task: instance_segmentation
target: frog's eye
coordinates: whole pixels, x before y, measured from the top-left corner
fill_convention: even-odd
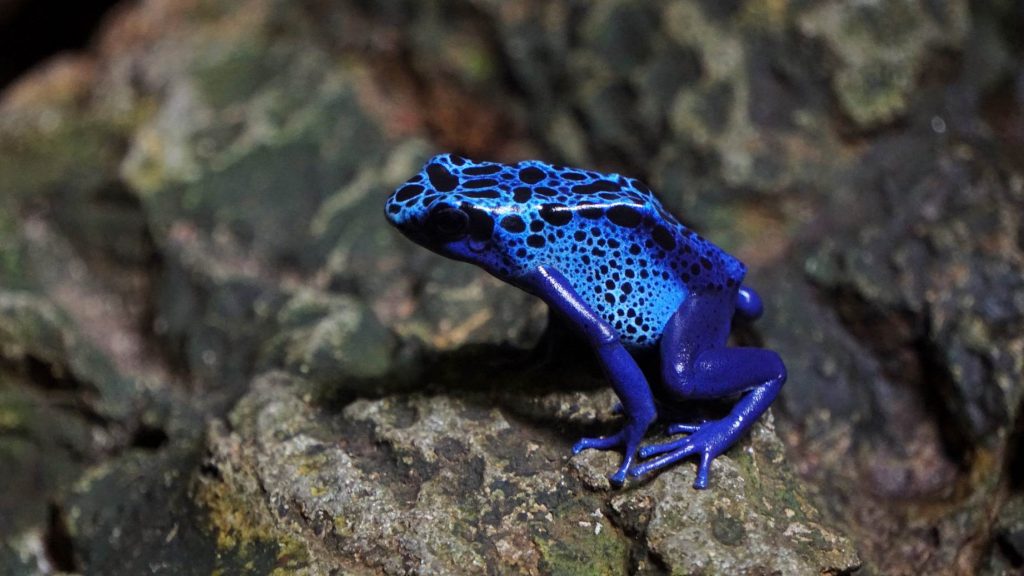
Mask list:
[[[433,209],[428,215],[425,222],[425,228],[439,240],[452,241],[459,239],[466,235],[469,221],[469,217],[463,210],[447,205],[442,205]]]

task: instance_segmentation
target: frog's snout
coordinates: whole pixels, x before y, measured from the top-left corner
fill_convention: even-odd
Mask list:
[[[419,176],[407,182],[394,191],[388,198],[385,204],[385,214],[388,221],[393,225],[401,229],[407,226],[418,217],[422,215],[421,197],[428,192],[427,188],[419,182]]]

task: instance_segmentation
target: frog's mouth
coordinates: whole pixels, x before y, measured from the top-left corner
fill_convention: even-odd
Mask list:
[[[478,254],[485,252],[488,248],[490,243],[489,239],[487,240],[478,240],[471,237],[468,242],[468,246],[471,251]]]

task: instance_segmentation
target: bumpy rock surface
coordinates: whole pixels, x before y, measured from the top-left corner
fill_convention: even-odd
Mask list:
[[[536,421],[588,420],[609,408],[607,396],[561,394],[524,398],[534,401],[526,422],[516,411],[523,398],[511,400],[471,390],[455,395],[411,394],[350,402],[343,409],[323,400],[318,387],[307,381],[273,373],[259,378],[231,415],[227,426],[213,424],[208,472],[200,482],[200,496],[214,509],[214,522],[230,534],[268,525],[275,541],[305,542],[297,567],[313,572],[330,568],[347,572],[420,573],[476,573],[510,571],[521,573],[714,573],[843,571],[859,563],[846,539],[825,526],[784,463],[784,450],[769,424],[759,427],[734,456],[717,462],[712,490],[699,493],[692,489],[692,467],[681,467],[636,488],[609,492],[605,474],[616,465],[609,455],[585,454],[567,462],[572,428],[536,425]],[[459,377],[480,379],[464,367]]]
[[[789,2],[765,0],[559,3],[476,0],[353,2],[254,0],[140,0],[111,13],[88,51],[48,61],[0,94],[0,470],[0,567],[0,573],[276,573],[1003,574],[1024,570],[1024,410],[1024,53],[1016,36],[1024,21],[1020,3],[912,0]],[[713,466],[711,490],[692,490],[692,462],[616,491],[606,484],[616,454],[567,455],[576,437],[615,430],[614,400],[588,354],[569,342],[541,340],[546,312],[537,301],[472,268],[419,250],[386,226],[381,211],[386,194],[440,149],[509,162],[530,156],[645,178],[686,223],[746,261],[768,312],[756,325],[737,327],[737,342],[777,349],[791,377],[769,416]]]

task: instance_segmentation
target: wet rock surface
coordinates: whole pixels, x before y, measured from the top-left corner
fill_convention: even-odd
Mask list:
[[[1019,3],[927,2],[532,2],[143,1],[127,3],[104,23],[88,51],[49,60],[0,95],[0,470],[0,573],[241,573],[832,574],[1013,573],[1024,568],[1021,447],[1024,354],[1024,102]],[[541,337],[546,313],[536,300],[476,271],[413,246],[387,227],[380,212],[385,195],[439,149],[508,161],[529,157],[625,173],[647,179],[686,223],[745,260],[768,311],[757,324],[736,327],[737,342],[777,349],[791,375],[770,416],[713,465],[711,489],[692,490],[693,462],[615,491],[606,482],[615,454],[568,454],[578,436],[614,431],[613,399],[586,350]]]

